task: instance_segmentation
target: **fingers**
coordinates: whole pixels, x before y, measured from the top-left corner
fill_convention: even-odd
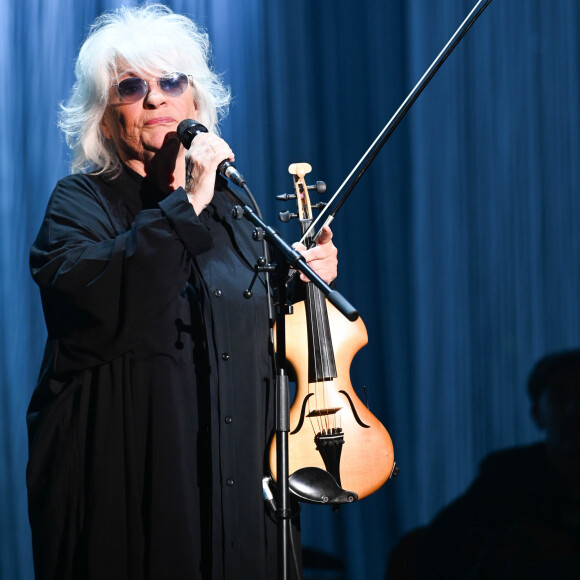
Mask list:
[[[324,226],[315,246],[307,250],[302,244],[298,243],[294,244],[294,248],[302,254],[308,265],[318,276],[328,284],[337,277],[337,264],[338,266],[337,255],[338,251],[332,242],[332,232],[328,226]],[[310,281],[301,272],[300,279],[305,282]]]
[[[332,240],[333,234],[329,226],[325,225],[324,225],[321,230],[319,236],[318,236],[316,241],[317,245],[320,245],[328,243]]]
[[[198,173],[207,172],[215,172],[219,164],[225,160],[234,161],[235,156],[228,144],[223,139],[212,133],[203,133],[196,136],[189,151],[189,155],[195,166]]]
[[[234,161],[234,155],[228,144],[224,140],[212,133],[203,133],[196,136],[187,155],[186,170],[186,188],[190,202],[198,215],[210,203],[214,193],[217,167],[224,160]]]

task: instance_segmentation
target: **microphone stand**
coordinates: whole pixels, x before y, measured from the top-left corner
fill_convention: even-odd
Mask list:
[[[289,474],[288,438],[290,427],[289,379],[287,369],[285,331],[285,320],[287,297],[285,284],[280,284],[275,296],[276,308],[276,410],[275,419],[277,474],[277,493],[276,512],[278,531],[277,543],[278,555],[278,580],[289,580],[289,548],[291,540],[291,520],[290,497],[288,480]],[[356,309],[336,291],[330,288],[308,265],[300,253],[294,249],[280,236],[278,232],[264,222],[261,216],[253,208],[246,204],[229,188],[225,188],[225,192],[244,213],[236,212],[236,218],[244,217],[256,227],[255,239],[263,239],[278,250],[288,264],[306,275],[323,293],[326,297],[348,320],[355,321],[359,315]],[[264,262],[255,266],[255,272],[262,271],[268,275],[275,267]],[[254,199],[244,180],[242,186],[254,204]]]

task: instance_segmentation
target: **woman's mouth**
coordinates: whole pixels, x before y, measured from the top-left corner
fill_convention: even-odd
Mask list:
[[[157,118],[150,119],[144,123],[146,124],[144,125],[150,126],[155,125],[176,123],[175,119],[174,119],[170,117],[159,117]]]

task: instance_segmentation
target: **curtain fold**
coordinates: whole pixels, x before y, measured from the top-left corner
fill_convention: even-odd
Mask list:
[[[303,543],[342,558],[349,580],[382,579],[389,550],[403,533],[430,520],[437,511],[466,488],[487,452],[540,438],[529,415],[524,382],[534,361],[548,351],[580,345],[580,151],[579,72],[580,4],[575,0],[494,0],[445,63],[377,157],[333,223],[340,264],[338,289],[359,309],[369,332],[369,343],[352,361],[351,383],[392,435],[401,474],[374,495],[335,513],[320,506],[303,506]],[[236,163],[262,207],[264,216],[290,242],[299,238],[298,225],[278,223],[276,213],[284,209],[274,196],[293,189],[287,166],[302,160],[314,166],[308,181],[324,180],[333,194],[474,5],[464,0],[370,0],[214,1],[175,0],[166,4],[197,19],[211,33],[216,67],[232,87],[234,102],[221,131],[236,153]],[[68,172],[69,154],[55,124],[59,105],[69,94],[76,51],[97,13],[120,5],[119,1],[6,0],[0,4],[0,108],[3,117],[0,146],[0,579],[13,580],[33,578],[24,480],[27,450],[25,411],[35,383],[46,335],[37,291],[28,274],[28,252],[55,181]]]

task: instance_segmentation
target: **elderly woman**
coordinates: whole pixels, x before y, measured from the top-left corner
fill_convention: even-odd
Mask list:
[[[27,478],[36,575],[43,579],[270,579],[276,576],[276,524],[261,498],[265,447],[272,428],[272,361],[266,287],[261,279],[250,298],[244,297],[260,247],[251,239],[252,226],[244,220],[234,221],[224,179],[215,175],[221,161],[235,158],[230,148],[216,133],[217,118],[227,110],[229,94],[207,64],[209,47],[206,35],[190,20],[156,5],[120,10],[97,19],[79,53],[73,94],[61,113],[61,126],[73,151],[73,174],[59,181],[51,197],[41,229],[31,251],[31,270],[40,288],[48,331],[47,349],[28,415],[30,450]],[[316,247],[303,252],[310,266],[328,282],[336,276],[336,251],[328,229]],[[196,137],[187,156],[175,133],[182,119],[197,119],[211,130]]]

